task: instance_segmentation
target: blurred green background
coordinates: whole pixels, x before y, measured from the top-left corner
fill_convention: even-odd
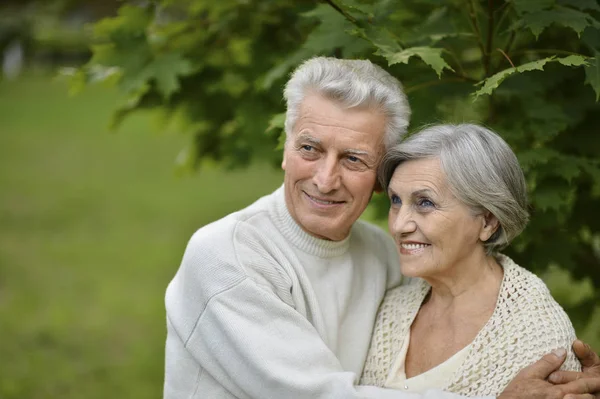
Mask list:
[[[9,0],[0,7],[0,53],[18,42],[24,54],[21,64],[15,57],[0,83],[0,399],[83,398],[161,398],[162,391],[165,329],[163,300],[165,288],[178,267],[188,238],[196,229],[246,205],[282,184],[282,171],[257,161],[236,170],[225,169],[216,163],[206,162],[194,173],[184,173],[173,165],[190,139],[189,134],[161,125],[163,114],[157,111],[140,111],[126,120],[115,133],[108,126],[116,106],[127,102],[127,96],[112,86],[92,85],[76,96],[70,96],[68,81],[57,76],[59,67],[78,66],[90,58],[87,23],[116,14],[119,1],[95,1],[81,8],[68,1],[38,2],[23,8],[23,2]],[[590,280],[574,280],[568,271],[552,266],[542,275],[563,307],[575,309],[584,300],[595,295]],[[578,335],[600,351],[600,307],[596,307],[590,321],[578,327]],[[377,211],[371,207],[364,218],[375,220]]]
[[[242,171],[230,172],[207,167],[195,176],[176,176],[172,162],[185,138],[152,133],[152,115],[140,115],[130,120],[116,133],[108,133],[107,122],[118,95],[114,90],[96,87],[74,98],[68,96],[66,83],[54,81],[53,75],[35,73],[22,76],[16,81],[0,81],[0,346],[0,398],[156,398],[161,397],[165,331],[163,296],[166,286],[176,271],[188,239],[197,228],[242,207],[281,184],[281,173],[267,166],[255,165]]]

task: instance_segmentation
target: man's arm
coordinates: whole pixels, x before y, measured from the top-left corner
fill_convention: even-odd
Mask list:
[[[458,399],[457,395],[433,390],[423,395],[372,387],[354,387],[355,374],[343,370],[338,360],[325,344],[310,323],[301,315],[274,295],[247,278],[229,289],[213,297],[200,317],[191,335],[185,339],[187,349],[205,371],[238,399],[286,398],[361,399],[367,398],[388,399]],[[177,330],[177,321],[173,324]]]

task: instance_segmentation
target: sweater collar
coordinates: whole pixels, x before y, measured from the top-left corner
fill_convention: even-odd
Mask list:
[[[291,215],[286,204],[284,186],[282,186],[273,193],[273,198],[274,206],[269,209],[269,212],[275,225],[285,238],[292,244],[304,252],[322,258],[329,258],[339,256],[343,254],[348,250],[350,239],[352,232],[344,239],[340,241],[333,241],[321,239],[313,236],[304,231],[296,222]]]

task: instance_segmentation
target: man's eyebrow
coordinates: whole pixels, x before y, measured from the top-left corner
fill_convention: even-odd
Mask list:
[[[364,160],[368,163],[371,164],[375,164],[377,160],[377,155],[373,154],[368,151],[355,149],[347,149],[343,151],[344,156],[345,155],[350,155],[361,156],[366,159]]]
[[[322,143],[323,142],[319,139],[314,137],[307,133],[299,133],[296,137],[295,141],[297,142],[300,141],[307,141],[310,143],[318,145]]]

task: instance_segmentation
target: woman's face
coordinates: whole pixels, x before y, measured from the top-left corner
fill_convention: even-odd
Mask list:
[[[480,241],[489,238],[484,215],[476,215],[453,195],[447,183],[438,158],[405,161],[397,167],[389,184],[388,193],[391,204],[389,215],[389,228],[395,240],[399,254],[402,273],[408,276],[425,278],[429,277],[454,276],[463,263],[478,259],[486,253]]]

